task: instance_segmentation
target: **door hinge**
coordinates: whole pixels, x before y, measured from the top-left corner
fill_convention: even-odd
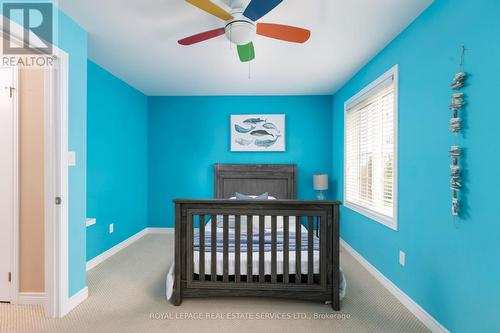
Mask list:
[[[13,96],[13,91],[16,89],[13,87],[5,87],[5,89],[9,89],[10,98],[14,97]]]
[[[61,205],[62,203],[62,198],[60,197],[56,197],[55,200],[55,204],[57,205]]]
[[[12,274],[10,271],[8,274],[8,282],[11,282],[12,278]]]

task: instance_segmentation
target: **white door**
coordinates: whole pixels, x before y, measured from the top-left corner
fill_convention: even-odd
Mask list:
[[[12,98],[14,91],[10,91],[14,84],[14,77],[15,73],[13,68],[0,68],[0,301],[11,301],[11,292],[10,273],[12,270],[12,261],[13,244],[12,240],[13,228],[13,220],[15,216],[14,186],[14,133],[18,133],[14,129],[14,103]]]

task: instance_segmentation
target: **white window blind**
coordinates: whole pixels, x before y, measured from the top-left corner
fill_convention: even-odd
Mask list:
[[[346,105],[345,114],[345,202],[347,206],[391,227],[395,228],[395,142],[395,124],[396,114],[395,100],[396,96],[395,81],[395,73],[383,77],[349,101]]]

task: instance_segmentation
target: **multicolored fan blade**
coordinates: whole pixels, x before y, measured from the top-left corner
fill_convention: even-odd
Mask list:
[[[197,34],[180,40],[179,39],[178,43],[185,46],[190,45],[214,38],[224,34],[226,29],[222,28],[218,28],[220,29],[216,29]]]
[[[226,21],[234,19],[234,17],[229,13],[228,12],[217,5],[213,3],[209,0],[185,0],[189,3],[215,16],[221,19]]]
[[[252,21],[256,21],[268,13],[280,4],[284,0],[252,0],[247,7],[243,14],[246,17],[252,20]]]
[[[309,30],[296,27],[278,24],[258,23],[256,33],[263,36],[289,42],[299,43],[303,43],[307,41],[310,37],[311,33]]]
[[[238,45],[237,48],[239,57],[241,62],[248,62],[254,59],[255,57],[255,53],[254,46],[252,42],[248,43],[250,44],[242,45]]]

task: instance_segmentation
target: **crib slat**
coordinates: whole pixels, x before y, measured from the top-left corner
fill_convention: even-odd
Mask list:
[[[228,282],[228,259],[229,249],[228,245],[229,241],[228,239],[229,233],[229,228],[228,215],[224,215],[223,218],[223,282]]]
[[[212,214],[211,221],[211,281],[216,281],[217,279],[216,269],[217,267],[217,254],[216,250],[217,246],[217,236],[216,232],[217,222],[217,216],[213,215]]]
[[[205,216],[200,214],[199,219],[199,280],[204,282],[205,278]]]
[[[194,268],[194,254],[195,250],[194,247],[195,227],[195,217],[193,214],[189,214],[188,219],[188,228],[190,228],[191,232],[190,238],[189,241],[191,245],[188,249],[191,253],[190,254],[192,260],[187,263],[188,266],[189,264],[189,271],[191,275],[189,278],[194,280],[195,279]]]
[[[253,282],[253,217],[249,215],[247,217],[247,281],[248,283]]]
[[[241,224],[241,217],[242,216],[239,215],[235,216],[235,280],[237,283],[240,282],[241,277],[240,270],[240,246]]]
[[[264,250],[265,238],[265,216],[259,216],[259,282],[261,283],[265,282],[265,274],[264,270],[265,266]]]
[[[316,226],[316,237],[320,238],[319,237],[320,223],[320,218],[319,216],[315,218]]]
[[[284,216],[283,237],[283,282],[285,283],[289,283],[289,216]]]
[[[308,284],[313,284],[313,271],[314,267],[313,238],[313,216],[308,216],[308,229],[307,227],[308,233],[308,280],[307,278]]]
[[[271,220],[271,231],[272,235],[271,246],[271,283],[277,283],[277,217],[272,215]]]
[[[296,262],[296,273],[295,282],[297,283],[301,283],[301,221],[300,216],[296,216],[296,242],[295,246]]]

